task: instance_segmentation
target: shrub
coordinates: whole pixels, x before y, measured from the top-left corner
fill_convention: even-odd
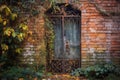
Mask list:
[[[33,80],[31,79],[37,77],[38,78],[42,78],[43,74],[43,72],[39,71],[41,70],[35,71],[34,69],[27,67],[28,68],[16,67],[11,67],[6,70],[3,70],[1,75],[0,76],[2,78],[6,78],[12,80],[16,79],[17,78],[24,78],[26,80]]]
[[[101,79],[99,80],[103,79],[102,80],[106,78],[108,78],[114,75],[115,77],[116,75],[116,78],[120,76],[120,69],[116,66],[110,63],[105,63],[107,64],[98,64],[91,66],[88,67],[84,69],[80,68],[77,69],[73,71],[72,72],[71,74],[75,76],[81,76],[81,75],[86,77],[91,80]]]
[[[3,66],[2,62],[3,63],[4,62],[4,66],[5,64],[4,68],[9,66],[13,66],[18,65],[19,57],[21,55],[22,51],[21,43],[24,41],[27,36],[28,30],[28,26],[24,23],[26,22],[20,23],[18,21],[19,19],[17,14],[12,12],[10,8],[8,6],[4,5],[1,6],[0,4],[0,67]],[[5,59],[2,58],[4,57]]]
[[[75,70],[71,72],[71,75],[78,76],[76,77],[81,76],[85,76],[84,71],[85,73],[85,69],[81,68],[77,68],[79,69],[75,69]]]

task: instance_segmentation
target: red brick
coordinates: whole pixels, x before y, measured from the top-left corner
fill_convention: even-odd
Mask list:
[[[120,53],[120,52],[117,51],[120,51],[120,17],[118,16],[104,16],[98,11],[94,5],[94,4],[89,3],[88,0],[80,0],[81,2],[82,7],[80,7],[81,13],[81,45],[81,53],[82,59],[80,60],[85,62],[84,63],[86,63],[87,55],[88,52],[90,52],[90,49],[93,48],[97,51],[102,50],[110,50],[108,51],[113,53],[112,54]],[[40,43],[43,43],[41,39],[43,39],[44,35],[44,19],[40,16],[36,16],[38,17],[31,17],[31,18],[26,21],[28,21],[28,25],[30,28],[31,31],[32,29],[33,34],[32,38],[34,39],[34,43],[29,43],[34,45],[34,48],[38,48],[36,47],[42,44]],[[108,11],[108,12],[111,11],[119,10],[120,6],[118,6],[117,0],[95,0],[93,1],[97,1],[99,7],[100,5],[101,9],[104,9]],[[35,50],[35,52],[38,52],[38,49],[32,49],[30,50]],[[96,31],[94,32],[92,32],[91,29],[94,30]],[[28,45],[27,47],[29,47]],[[81,63],[83,64],[83,62]]]

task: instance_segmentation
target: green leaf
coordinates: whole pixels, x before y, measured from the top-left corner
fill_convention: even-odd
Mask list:
[[[12,37],[16,38],[14,37],[16,37],[16,33],[14,31],[12,34]]]

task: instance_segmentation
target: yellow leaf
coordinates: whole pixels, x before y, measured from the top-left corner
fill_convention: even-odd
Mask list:
[[[28,28],[25,24],[23,28],[24,32],[26,30],[28,30]]]
[[[2,50],[7,51],[8,49],[8,45],[4,44],[1,44],[1,46]]]
[[[4,22],[3,21],[3,20],[0,16],[0,23]]]
[[[7,16],[11,14],[11,10],[5,5],[2,5],[0,8],[0,12],[6,11],[5,12],[6,17]]]
[[[3,25],[6,26],[7,22],[8,21],[3,21]]]
[[[7,7],[5,9],[6,16],[9,16],[11,14],[11,10]]]
[[[12,34],[12,37],[16,37],[16,33],[14,31]]]
[[[5,7],[8,7],[6,5],[2,5],[0,8],[0,12],[2,12]]]
[[[17,37],[19,41],[23,41],[25,36],[24,33],[19,33],[17,36]]]
[[[17,14],[13,13],[12,15],[11,13],[11,20],[13,21],[17,18]]]
[[[14,51],[17,53],[21,53],[22,49],[20,48],[18,48]]]
[[[23,31],[27,31],[28,30],[28,26],[24,24],[20,24],[19,29],[20,27]]]
[[[8,36],[12,35],[10,34],[15,32],[13,28],[7,27],[9,28],[5,28],[4,31],[4,35]]]

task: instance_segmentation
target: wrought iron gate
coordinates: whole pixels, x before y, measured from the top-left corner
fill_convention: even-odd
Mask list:
[[[68,8],[72,8],[70,4],[69,7],[66,7],[65,4],[59,6],[62,12],[59,12],[60,14],[57,13],[57,15],[55,14],[50,14],[49,17],[51,21],[53,24],[54,31],[55,35],[54,46],[54,56],[50,57],[49,58],[47,61],[47,70],[50,71],[58,73],[68,73],[72,70],[76,68],[80,67],[80,50],[81,52],[80,47],[80,12],[76,11],[75,9],[71,10],[72,9],[68,10],[70,9]],[[50,55],[48,51],[49,57]]]

